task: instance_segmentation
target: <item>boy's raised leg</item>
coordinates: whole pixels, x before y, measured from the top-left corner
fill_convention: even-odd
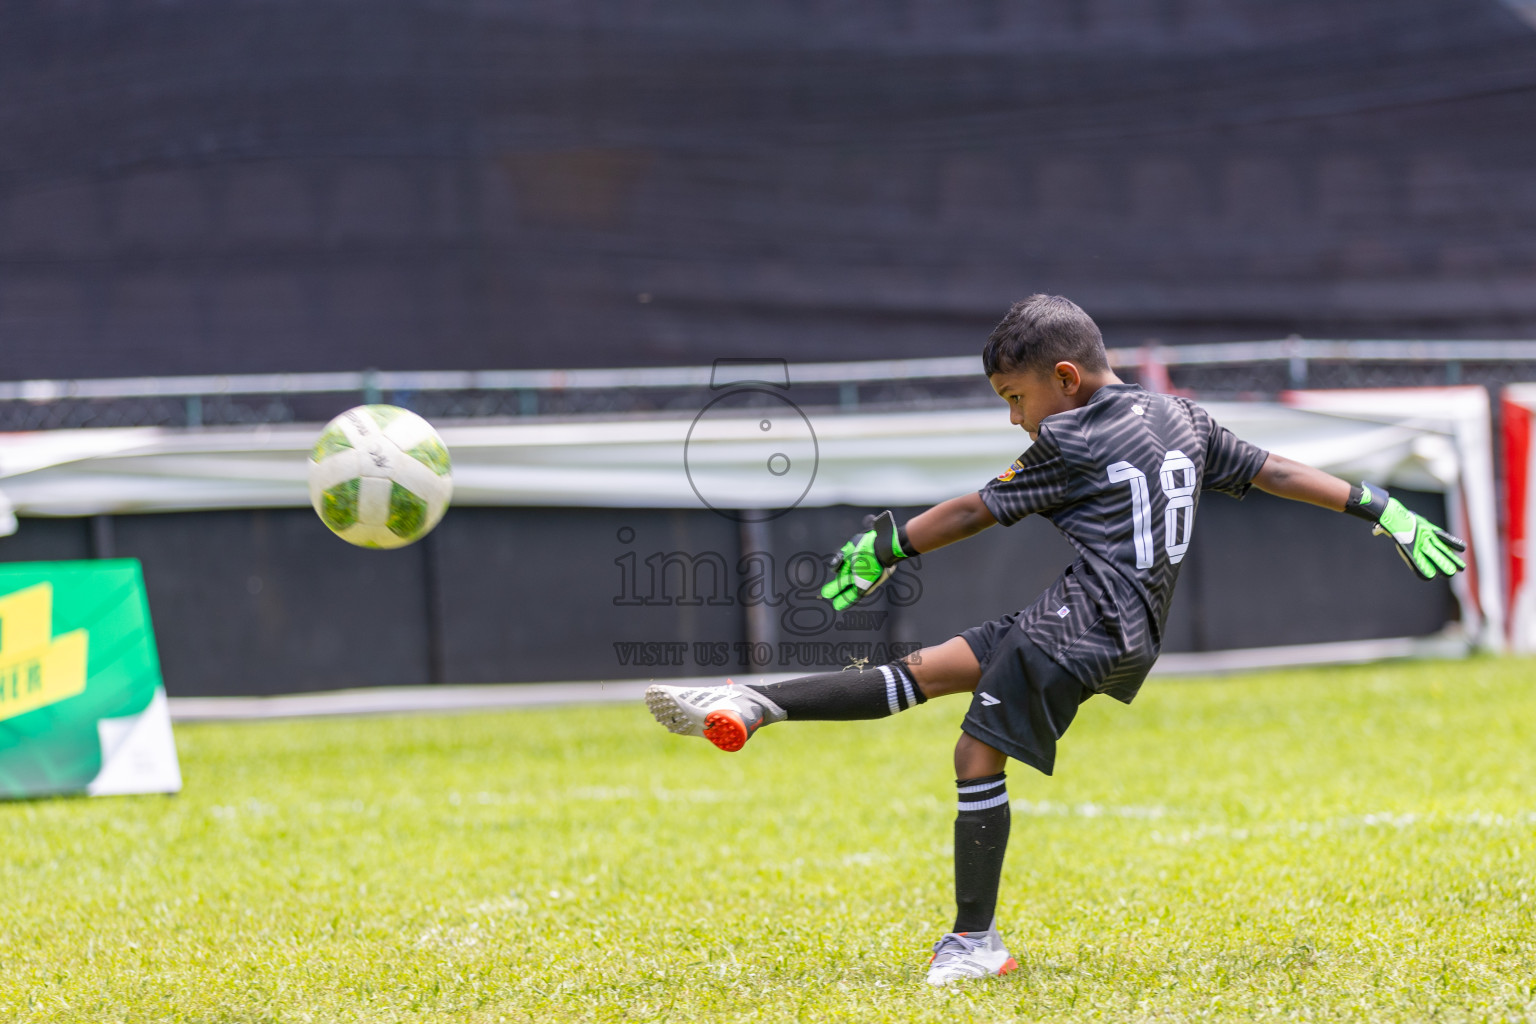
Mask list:
[[[647,705],[658,722],[677,734],[701,736],[727,752],[739,750],[760,727],[787,719],[848,721],[887,717],[926,702],[930,697],[973,690],[981,674],[974,654],[962,638],[956,637],[946,643],[922,650],[904,659],[868,669],[851,669],[796,678],[773,684],[739,684],[728,681],[724,686],[705,687],[651,686],[646,693]]]

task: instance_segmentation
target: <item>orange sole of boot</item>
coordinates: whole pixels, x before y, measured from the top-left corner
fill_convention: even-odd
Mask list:
[[[706,716],[704,726],[704,736],[720,749],[729,752],[740,751],[749,737],[744,723],[737,713],[724,710],[715,710]]]
[[[1018,968],[1018,964],[1015,958],[1010,957],[1004,963],[997,972],[998,976],[1003,976]]]

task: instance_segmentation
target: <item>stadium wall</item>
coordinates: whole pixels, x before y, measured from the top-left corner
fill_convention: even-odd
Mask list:
[[[170,696],[260,695],[382,685],[624,679],[837,668],[863,653],[873,656],[943,641],[965,627],[1023,607],[1072,559],[1072,550],[1048,523],[1034,519],[990,531],[909,565],[852,629],[836,629],[811,589],[826,553],[856,530],[865,508],[798,508],[754,531],[706,510],[455,507],[426,542],[391,553],[351,549],[317,527],[309,509],[231,510],[24,520],[20,532],[0,542],[0,561],[125,557],[141,559]],[[1413,584],[1389,546],[1370,540],[1354,520],[1254,493],[1242,502],[1207,494],[1169,620],[1165,651],[1175,653],[1433,634],[1458,618],[1458,604],[1446,583]],[[1443,494],[1399,491],[1411,506],[1439,522],[1448,514]],[[771,606],[742,602],[766,575]],[[746,573],[739,568],[747,551],[762,555]]]
[[[1011,300],[1042,289],[1076,297],[1116,344],[1267,337],[1527,337],[1536,332],[1532,96],[1536,83],[1536,30],[1498,0],[1422,0],[1345,4],[1319,0],[1096,1],[880,0],[742,5],[617,0],[345,3],[287,0],[79,5],[16,0],[0,6],[0,321],[5,379],[318,370],[660,365],[769,353],[792,359],[971,354]]]

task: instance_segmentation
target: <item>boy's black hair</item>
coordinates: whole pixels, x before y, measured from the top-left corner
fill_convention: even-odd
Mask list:
[[[1035,294],[1015,303],[989,336],[982,353],[984,371],[987,376],[1021,370],[1036,370],[1048,373],[1059,361],[1071,361],[1085,371],[1096,372],[1108,370],[1108,359],[1100,331],[1092,319],[1076,304],[1061,296]]]

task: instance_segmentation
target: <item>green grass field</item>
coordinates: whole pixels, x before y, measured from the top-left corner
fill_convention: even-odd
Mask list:
[[[191,726],[177,729],[187,790],[179,797],[56,800],[0,805],[0,1021],[988,1020],[1536,1020],[1536,663],[1486,660],[1268,674],[1221,681],[1154,681],[1130,709],[1102,697],[1087,703],[1064,743],[1055,779],[1012,766],[1013,834],[999,916],[1022,969],[1006,978],[935,993],[922,980],[928,948],[950,920],[951,748],[965,702],[951,697],[886,722],[789,724],[766,731],[738,756],[662,732],[639,704],[511,713]]]

